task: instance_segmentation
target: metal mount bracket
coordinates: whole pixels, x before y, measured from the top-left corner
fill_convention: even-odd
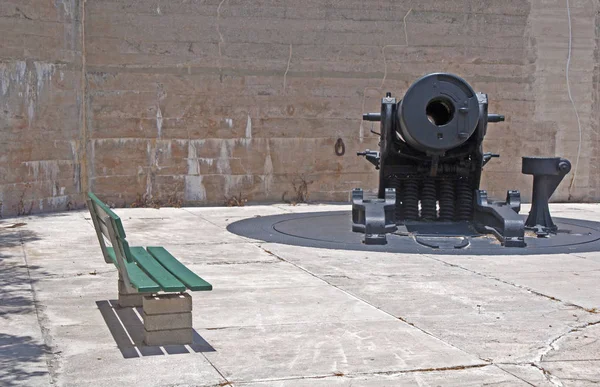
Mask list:
[[[524,235],[524,221],[518,214],[520,207],[520,195],[519,191],[507,191],[507,197],[506,202],[488,202],[487,191],[483,190],[475,190],[476,197],[474,223],[475,228],[480,232],[485,233],[492,233],[501,243],[504,247],[526,247]]]
[[[364,243],[370,245],[383,245],[387,243],[386,234],[395,232],[397,229],[394,212],[396,199],[396,190],[392,188],[385,188],[385,199],[374,198],[372,199],[364,199],[364,193],[362,189],[358,188],[352,190],[352,231],[366,234],[365,235]]]
[[[571,163],[566,159],[558,157],[522,157],[522,173],[533,175],[533,193],[531,210],[525,223],[525,227],[535,231],[538,237],[547,237],[551,233],[556,233],[558,229],[551,217],[548,204],[550,198],[562,180],[571,169]]]

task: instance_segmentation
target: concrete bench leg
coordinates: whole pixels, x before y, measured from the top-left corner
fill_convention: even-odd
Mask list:
[[[143,305],[143,297],[150,294],[148,293],[132,293],[128,292],[122,279],[119,279],[118,284],[118,295],[119,293],[118,302],[119,307],[139,307]]]
[[[187,293],[180,294],[168,294],[144,296],[143,301],[144,337],[145,344],[151,346],[171,345],[192,344],[193,339],[192,320],[192,297]]]

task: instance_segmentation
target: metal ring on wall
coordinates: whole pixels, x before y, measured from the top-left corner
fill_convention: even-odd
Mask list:
[[[335,144],[335,154],[338,156],[343,156],[345,153],[345,145],[342,139],[340,138],[338,138]]]

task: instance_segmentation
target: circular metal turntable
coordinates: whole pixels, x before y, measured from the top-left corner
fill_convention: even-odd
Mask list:
[[[227,229],[231,232],[243,236],[267,242],[322,248],[402,253],[453,254],[476,255],[515,255],[548,254],[600,251],[600,222],[563,218],[553,218],[559,232],[546,238],[539,238],[532,232],[526,232],[525,239],[527,246],[523,248],[501,246],[495,237],[491,235],[477,233],[468,222],[454,223],[436,223],[415,222],[400,226],[397,232],[387,235],[387,245],[367,245],[363,243],[364,234],[352,232],[351,211],[336,211],[332,212],[288,214],[250,218],[230,224]]]

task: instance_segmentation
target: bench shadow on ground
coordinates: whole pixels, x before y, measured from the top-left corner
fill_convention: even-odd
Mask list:
[[[119,307],[116,300],[104,300],[102,301],[96,301],[97,306],[109,329],[116,343],[124,358],[134,358],[148,356],[160,356],[182,354],[196,352],[215,352],[215,349],[207,342],[193,329],[193,343],[190,345],[180,345],[148,346],[143,343],[143,337],[144,327],[143,322],[140,317],[142,314],[142,308]]]

